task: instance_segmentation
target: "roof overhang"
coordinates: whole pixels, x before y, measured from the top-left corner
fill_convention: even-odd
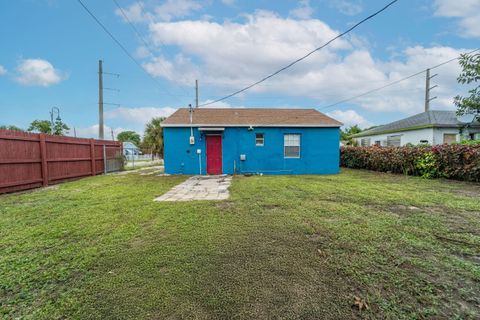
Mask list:
[[[228,127],[265,127],[304,127],[321,128],[325,127],[330,128],[337,128],[342,126],[344,124],[260,124],[256,125],[252,124],[198,124],[161,124],[162,127],[193,127],[203,129],[209,128]]]
[[[218,131],[223,131],[226,129],[223,127],[199,127],[198,130],[201,131],[205,132]]]

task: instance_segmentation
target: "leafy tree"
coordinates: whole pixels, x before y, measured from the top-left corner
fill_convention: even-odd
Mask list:
[[[70,129],[65,123],[64,124],[60,118],[57,118],[54,124],[53,131],[53,135],[59,135],[63,136],[63,135],[67,134]]]
[[[151,120],[146,126],[144,135],[143,146],[144,148],[148,148],[152,153],[152,158],[155,153],[163,157],[163,129],[160,124],[166,118],[162,117],[156,117]]]
[[[480,78],[480,54],[472,54],[471,55],[465,54],[461,55],[460,60],[460,64],[463,70],[457,79],[460,84],[468,84],[475,83],[479,82]],[[476,85],[476,87],[468,91],[469,95],[468,97],[463,97],[458,95],[454,98],[454,102],[457,107],[457,114],[460,115],[468,114],[469,113],[480,114],[480,85]]]
[[[35,120],[33,121],[32,121],[28,129],[26,130],[31,131],[33,131],[47,134],[51,134],[52,132],[51,122],[47,120]]]
[[[52,125],[50,121],[46,120],[35,120],[32,122],[27,130],[29,131],[33,131],[43,133],[57,135],[65,135],[68,131],[70,128],[58,118],[54,123],[52,129]]]
[[[139,134],[133,131],[122,131],[124,132],[120,132],[117,136],[117,140],[123,142],[131,142],[135,144],[136,146],[140,146],[141,138]]]
[[[0,125],[0,130],[5,130],[18,131],[22,132],[25,131],[25,130],[14,125]]]
[[[353,139],[351,136],[358,133],[362,132],[362,128],[361,130],[358,125],[355,125],[350,127],[345,129],[346,130],[341,129],[340,134],[340,140],[342,141],[346,141],[346,144],[349,145],[353,144]]]

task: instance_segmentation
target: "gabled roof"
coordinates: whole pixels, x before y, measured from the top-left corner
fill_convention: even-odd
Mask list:
[[[192,118],[192,126],[197,127],[207,127],[211,126],[228,127],[247,127],[251,126],[274,127],[339,127],[343,124],[314,109],[291,109],[269,108],[194,108]],[[188,108],[181,108],[161,123],[163,127],[186,127],[190,126],[190,112]]]
[[[133,142],[127,141],[125,142],[123,142],[123,148],[127,148],[131,149],[133,148],[137,149],[138,148]]]
[[[403,119],[384,125],[373,128],[352,136],[355,137],[367,136],[385,133],[389,133],[413,130],[425,128],[439,127],[442,128],[459,128],[465,126],[466,123],[459,121],[455,111],[445,111],[431,110],[426,112],[420,113],[410,117]],[[479,124],[474,124],[475,128]]]

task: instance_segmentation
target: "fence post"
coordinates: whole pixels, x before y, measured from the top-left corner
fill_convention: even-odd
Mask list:
[[[106,146],[104,143],[103,148],[103,154],[104,170],[104,174],[107,174],[107,165],[106,150]]]
[[[41,166],[42,177],[43,181],[42,183],[44,187],[48,186],[48,171],[47,160],[46,143],[46,139],[45,134],[41,133],[39,135],[40,146]]]
[[[94,139],[90,139],[90,150],[91,162],[92,176],[95,176],[96,174],[96,165],[95,152],[95,148]]]

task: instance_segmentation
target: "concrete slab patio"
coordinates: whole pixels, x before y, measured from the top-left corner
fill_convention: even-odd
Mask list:
[[[174,187],[169,191],[163,195],[153,200],[155,201],[183,201],[206,200],[223,200],[228,199],[229,195],[228,189],[231,183],[232,177],[223,175],[221,176],[194,176],[188,179],[184,182]]]

